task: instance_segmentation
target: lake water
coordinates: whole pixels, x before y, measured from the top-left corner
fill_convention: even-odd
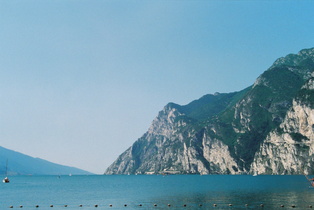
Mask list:
[[[11,182],[7,184],[1,182],[0,193],[1,198],[0,205],[0,209],[18,208],[29,209],[141,209],[291,209],[294,204],[296,209],[309,209],[312,204],[314,209],[314,189],[309,188],[309,183],[304,176],[265,176],[235,175],[171,175],[167,176],[155,175],[118,175],[98,176],[20,176],[10,177]]]

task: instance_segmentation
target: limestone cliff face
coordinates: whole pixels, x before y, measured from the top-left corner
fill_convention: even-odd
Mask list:
[[[314,80],[312,77],[302,88],[300,92],[306,92],[305,97],[298,97],[293,101],[293,105],[288,111],[284,120],[280,125],[279,128],[271,132],[267,137],[256,154],[251,167],[251,173],[268,174],[287,174],[314,173],[313,163],[314,161],[314,110],[311,95],[313,95],[314,89]]]
[[[206,174],[213,173],[217,174],[226,173],[240,173],[237,168],[237,164],[230,155],[227,145],[216,139],[212,139],[207,136],[203,130],[199,131],[190,128],[191,121],[183,118],[178,120],[179,116],[186,116],[173,106],[173,104],[169,104],[164,108],[154,120],[148,131],[126,151],[107,169],[106,174],[164,174],[162,173],[170,174],[193,173]]]
[[[148,131],[127,150],[106,170],[104,174],[244,174],[250,173],[269,174],[289,174],[314,173],[314,108],[314,86],[313,82],[314,60],[314,48],[301,51],[297,54],[291,54],[285,57],[277,59],[272,66],[259,77],[253,85],[239,92],[208,94],[184,106],[172,103],[167,104],[153,121]]]

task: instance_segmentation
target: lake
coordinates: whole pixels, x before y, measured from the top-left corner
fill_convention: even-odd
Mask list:
[[[258,176],[244,175],[170,175],[166,176],[156,175],[94,175],[90,176],[11,176],[9,184],[1,183],[0,191],[1,195],[0,209],[18,208],[29,209],[148,209],[290,209],[295,205],[294,209],[309,209],[312,204],[314,209],[314,189],[310,188],[307,179],[303,176],[270,176],[262,175]]]

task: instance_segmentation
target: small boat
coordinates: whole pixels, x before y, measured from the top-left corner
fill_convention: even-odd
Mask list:
[[[6,162],[6,176],[3,180],[3,183],[9,183],[10,181],[7,174],[8,163],[8,159]]]
[[[3,179],[3,183],[9,183],[10,181],[8,177],[6,177]]]

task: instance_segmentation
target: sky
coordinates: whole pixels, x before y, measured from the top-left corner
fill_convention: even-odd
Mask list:
[[[246,1],[241,0],[46,0],[0,0],[0,146],[59,164],[77,167],[101,175],[110,164],[148,130],[152,121],[168,102],[184,105],[206,94],[234,92],[241,90],[253,84],[256,78],[271,66],[276,59],[291,53],[298,53],[301,49],[314,47],[314,1],[282,0],[275,1],[263,0]]]

